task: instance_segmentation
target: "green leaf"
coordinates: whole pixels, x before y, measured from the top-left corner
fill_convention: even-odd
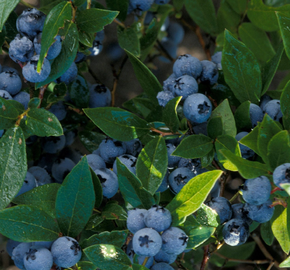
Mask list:
[[[257,124],[259,125],[255,127],[249,134],[242,138],[239,142],[242,144],[247,146],[251,149],[256,153],[259,154],[258,145],[258,139],[260,123]]]
[[[223,156],[219,150],[224,149],[231,151],[234,155],[241,157],[241,155],[239,145],[236,139],[235,138],[228,135],[224,135],[218,137],[215,142],[215,147],[217,155],[219,162],[221,162],[225,169],[232,171],[237,171],[237,167],[227,159]]]
[[[244,14],[245,10],[246,11],[248,3],[248,0],[238,0],[240,1],[232,0],[227,0],[227,1],[235,12],[240,14]]]
[[[29,191],[22,194],[22,195],[18,196],[13,199],[13,203],[18,204],[23,204],[36,207],[50,215],[50,216],[55,217],[55,204],[56,200],[57,192],[60,187],[60,184],[54,183],[52,184],[48,184],[36,187]]]
[[[95,208],[101,207],[100,206],[103,200],[103,191],[101,183],[98,177],[94,171],[90,168],[91,175],[94,187],[95,199]]]
[[[42,67],[44,59],[47,55],[47,53],[50,47],[54,42],[54,38],[56,37],[58,33],[60,28],[64,27],[65,21],[70,20],[71,20],[72,16],[72,6],[70,2],[65,1],[60,3],[51,10],[47,16],[44,24],[41,41],[41,50],[38,62],[37,68],[37,72],[41,72]]]
[[[49,83],[48,89],[49,89],[51,93],[48,95],[47,99],[47,103],[56,103],[56,102],[64,100],[66,95],[67,95],[67,87],[65,83],[55,84],[53,81],[50,85]]]
[[[175,8],[176,9],[179,11],[181,10],[184,4],[185,0],[173,0],[173,5]]]
[[[105,135],[93,131],[89,131],[83,130],[85,131],[80,131],[78,134],[78,138],[79,136],[80,140],[86,149],[90,152],[97,150],[100,144],[106,137]]]
[[[17,194],[21,188],[26,175],[27,167],[26,150],[26,146],[24,136],[22,131],[20,127],[13,127],[15,128],[8,129],[0,141],[1,142],[0,155],[0,210],[6,207]]]
[[[112,23],[112,22],[117,16],[119,12],[117,11],[111,11],[102,9],[92,8],[90,9],[86,9],[78,13],[77,17],[76,18],[76,23],[79,29],[86,32],[91,33],[95,33],[100,31],[103,30],[104,26],[105,26]]]
[[[124,200],[129,203],[134,207],[140,207],[144,208],[149,209],[154,203],[155,202],[153,197],[148,191],[144,189],[141,182],[134,174],[130,172],[126,166],[122,164],[118,158],[117,159],[117,168],[118,174],[119,188],[122,194]]]
[[[76,79],[70,84],[68,88],[69,92],[69,95],[73,103],[74,104],[79,108],[87,108],[89,103],[90,95],[88,86],[87,82],[82,76],[78,75]]]
[[[123,21],[126,19],[127,15],[128,8],[129,4],[129,0],[106,0],[107,5],[109,9],[118,11],[120,12],[117,18]]]
[[[246,179],[255,178],[263,175],[267,175],[268,174],[268,170],[266,165],[255,161],[249,161],[237,156],[230,151],[225,149],[221,149],[223,150],[220,150],[221,154],[227,158],[233,165],[235,165],[239,172],[241,176],[245,178]]]
[[[253,53],[241,42],[236,39],[229,31],[225,30],[225,42],[223,52],[222,63],[225,80],[232,90],[237,99],[242,103],[248,100],[254,103],[258,103],[261,95],[262,82],[261,79],[261,71],[258,63]]]
[[[83,242],[81,245],[83,249],[90,246],[98,244],[106,244],[113,245],[120,248],[123,246],[126,240],[128,235],[128,231],[126,230],[121,231],[103,232],[99,234],[96,234],[85,240]]]
[[[177,113],[177,107],[179,104],[182,98],[182,96],[179,96],[169,101],[166,105],[164,109],[163,116],[163,120],[165,124],[169,127],[172,132],[177,132],[179,127],[179,119]]]
[[[97,244],[84,249],[83,251],[90,260],[95,265],[99,268],[109,270],[125,270],[129,269],[130,265],[132,264],[129,258],[124,252],[124,251],[119,248],[112,245],[104,244]]]
[[[119,205],[115,203],[108,203],[104,208],[102,212],[102,217],[103,219],[112,220],[119,220],[126,221],[127,219],[127,212]]]
[[[79,261],[77,264],[77,267],[78,265],[79,269],[84,270],[94,270],[96,269],[96,265],[95,267],[94,264],[88,261]]]
[[[213,187],[217,179],[221,176],[223,172],[219,170],[214,170],[212,171],[206,172],[196,176],[189,181],[174,198],[167,206],[166,208],[171,212],[173,220],[173,225],[179,224],[182,219],[197,211],[205,200],[208,195],[210,191]]]
[[[85,114],[106,134],[111,137],[117,140],[124,141],[128,141],[139,137],[148,133],[150,129],[146,121],[131,113],[125,110],[119,108],[107,107],[105,108],[84,109]]]
[[[290,130],[290,104],[289,106],[290,98],[290,81],[289,81],[284,88],[284,89],[281,96],[280,101],[281,110],[283,115],[283,122],[285,129],[286,129]]]
[[[279,266],[281,268],[289,268],[290,266],[290,257],[287,258],[287,259],[282,262]]]
[[[86,226],[86,230],[89,230],[94,231],[95,228],[104,221],[104,220],[100,214],[95,214],[91,216]]]
[[[268,32],[275,31],[279,30],[279,27],[277,19],[275,12],[278,11],[286,12],[286,13],[290,11],[290,5],[286,5],[282,7],[274,7],[266,6],[263,2],[262,0],[252,0],[249,2],[247,15],[252,23],[261,29]]]
[[[37,108],[39,107],[41,103],[41,99],[39,98],[34,98],[30,99],[30,100],[28,104],[28,108],[32,109],[33,108]]]
[[[287,56],[290,58],[290,31],[288,28],[288,24],[289,26],[290,19],[289,15],[280,12],[276,12],[276,14],[278,21],[279,27],[281,31],[281,34],[285,50]]]
[[[45,2],[42,0],[41,0],[42,4],[41,2],[41,7],[38,9],[41,11],[45,14],[48,14],[51,10],[52,9],[60,3],[66,0],[52,0]]]
[[[239,246],[235,246],[223,245],[216,253],[220,254],[224,257],[231,259],[244,260],[248,259],[254,251],[256,246],[255,242],[249,242]],[[232,262],[227,262],[226,259],[221,257],[214,253],[213,253],[209,261],[213,264],[218,267],[224,267],[224,266],[228,267],[232,267],[239,264],[240,263]]]
[[[252,125],[250,117],[250,106],[251,102],[249,101],[245,101],[239,106],[235,112],[235,121],[237,126],[238,132],[239,132],[245,129],[247,130],[252,128]]]
[[[52,113],[44,109],[38,108],[40,109],[34,108],[33,108],[29,110],[27,114],[27,118],[25,119],[25,123],[30,133],[42,137],[57,136],[61,136],[63,133],[62,127],[56,116]]]
[[[88,47],[93,47],[93,42],[95,38],[94,34],[92,33],[88,33],[83,31],[79,31],[79,41],[84,45]]]
[[[283,55],[284,49],[283,45],[281,44],[278,49],[276,54],[272,57],[272,59],[267,62],[262,68],[262,86],[263,84],[262,91],[262,95],[266,93],[267,92],[272,81],[275,75],[280,63],[282,55]]]
[[[140,56],[140,42],[138,36],[138,23],[134,23],[128,28],[124,28],[120,26],[118,26],[117,30],[118,40],[120,47],[126,50],[132,54],[137,57]]]
[[[15,12],[11,12],[5,24],[6,36],[6,37],[8,40],[8,42],[11,42],[15,37],[18,33],[18,31],[16,27],[16,22],[18,17],[16,13]]]
[[[251,23],[243,23],[239,28],[239,35],[241,39],[247,47],[251,49],[252,53],[253,52],[257,59],[263,62],[267,62],[270,59],[275,55],[275,50],[274,50],[270,41],[266,33],[262,30]]]
[[[0,232],[7,237],[13,240],[21,242],[46,241],[52,241],[57,239],[59,235],[59,229],[54,219],[49,215],[45,212],[35,207],[23,205],[17,206],[5,209],[0,212]]]
[[[204,226],[217,227],[219,226],[220,222],[219,216],[216,211],[204,204],[202,204],[200,208],[197,210],[196,215],[196,219],[198,223]]]
[[[73,0],[74,5],[77,7],[81,6],[87,2],[86,0]]]
[[[271,220],[271,226],[273,233],[275,237],[278,241],[283,251],[288,254],[290,250],[290,218],[289,207],[285,208],[281,206],[276,206],[275,209],[274,215]],[[288,198],[288,202],[289,204],[289,200]]]
[[[209,153],[201,158],[201,164],[203,168],[205,168],[211,165],[212,162],[215,156],[215,152],[213,148]]]
[[[78,50],[78,44],[79,46],[78,39],[79,39],[78,34],[78,30],[76,26],[73,22],[66,22],[64,29],[61,29],[59,33],[61,36],[65,37],[63,41],[62,42],[62,48],[60,53],[51,63],[51,72],[48,78],[44,81],[35,85],[36,89],[51,82],[55,80],[64,74],[69,68],[74,61]]]
[[[216,117],[220,117],[222,118],[223,128],[223,134],[221,135],[225,135],[236,136],[237,131],[236,128],[235,120],[228,101],[226,98],[218,107],[214,109],[210,118],[210,119]]]
[[[220,116],[216,117],[211,117],[208,122],[207,127],[207,133],[210,138],[215,139],[219,136],[223,134],[223,124],[222,117]]]
[[[196,23],[198,25],[207,33],[208,33],[214,36],[217,34],[217,22],[214,5],[212,0],[194,0],[196,1],[189,0],[185,0],[185,7],[190,16]]]
[[[201,134],[199,135],[191,135],[181,141],[181,142],[174,152],[171,155],[178,156],[185,158],[192,158],[190,159],[200,158],[204,156],[210,152],[213,148],[213,143],[212,139],[208,137]]]
[[[56,204],[56,215],[58,223],[63,234],[68,236],[75,237],[83,230],[89,219],[94,208],[95,200],[94,188],[90,171],[87,161],[85,156],[72,170],[66,177],[62,185],[58,191],[57,195]]]
[[[265,243],[270,246],[272,245],[274,240],[274,236],[271,228],[271,223],[269,220],[268,222],[261,224],[261,230],[260,228],[261,234],[261,236]]]
[[[2,31],[3,27],[11,12],[13,12],[13,11],[19,2],[21,0],[1,0],[0,3],[0,31]]]
[[[12,127],[15,123],[18,117],[19,113],[17,109],[17,108],[14,107],[14,104],[5,99],[0,97],[0,120],[1,118],[0,125],[0,129],[6,129]]]
[[[167,171],[168,160],[167,149],[166,144],[164,138],[160,136],[154,139],[147,144],[142,150],[138,157],[136,168],[136,174],[142,183],[143,187],[153,195],[154,195],[157,190],[162,182],[163,179]]]
[[[277,167],[281,165],[290,161],[290,140],[288,131],[284,130],[285,131],[281,131],[272,137],[268,144],[267,151],[267,156],[269,161],[269,165],[271,166],[273,172],[276,167]]]
[[[259,126],[258,141],[258,148],[259,154],[267,165],[269,163],[267,154],[268,150],[267,151],[268,144],[273,136],[281,131],[281,129],[275,121],[271,119],[271,117],[266,114],[263,120]]]
[[[132,63],[135,74],[143,90],[157,106],[157,99],[156,97],[158,93],[159,92],[163,90],[162,86],[154,75],[141,61],[132,54],[130,52],[126,51],[128,55],[130,62]]]

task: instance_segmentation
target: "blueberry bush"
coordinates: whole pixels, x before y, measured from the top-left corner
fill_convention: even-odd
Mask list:
[[[22,0],[0,0],[0,51],[19,66],[17,70],[10,66],[0,66],[0,232],[6,245],[5,253],[18,268],[24,270],[76,269],[81,270],[155,270],[220,268],[251,264],[263,269],[290,267],[290,199],[290,75],[286,73],[290,68],[290,0],[103,0],[42,0],[34,6]],[[118,44],[112,44],[108,52],[112,60],[121,59],[119,69],[114,70],[114,80],[112,89],[103,84],[91,68],[91,64],[105,48],[106,26],[111,24],[116,28]],[[126,76],[123,70],[125,65],[131,65],[143,92],[117,107],[116,96],[120,76]],[[185,35],[186,28],[196,35],[208,59],[202,60],[189,54],[177,55],[177,50]],[[155,74],[154,58],[166,65],[173,63],[163,84]],[[278,87],[273,88],[273,79],[282,69],[284,76]],[[96,81],[91,85],[84,77],[89,72]],[[78,152],[71,145],[81,143],[84,151]],[[231,189],[234,179],[241,179],[240,184]]]

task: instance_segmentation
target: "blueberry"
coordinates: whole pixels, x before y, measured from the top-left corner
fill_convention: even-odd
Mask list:
[[[185,75],[178,78],[176,78],[174,83],[172,86],[172,92],[177,96],[182,96],[182,100],[184,100],[190,95],[198,92],[198,85],[196,81],[193,77],[186,75]]]
[[[272,119],[279,122],[280,121],[281,121],[283,115],[282,114],[280,106],[280,101],[275,99],[270,101],[264,106],[263,113],[267,113]]]
[[[13,71],[5,71],[0,74],[0,89],[5,90],[11,94],[11,95],[15,95],[21,91],[22,85],[21,79],[17,73]]]
[[[18,31],[19,32],[23,35],[27,36],[31,39],[32,39],[40,32],[42,32],[44,24],[45,18],[46,20],[46,15],[40,11],[34,8],[29,8],[25,10],[24,10],[20,16],[18,18],[16,22],[16,26]]]
[[[253,157],[255,154],[255,152],[248,147],[240,143],[239,144],[239,145],[242,157],[245,159],[247,159]],[[244,137],[249,134],[247,133],[249,132],[241,132],[237,134],[235,138],[238,142],[239,141]]]
[[[71,146],[74,142],[77,136],[77,130],[69,130],[69,131],[64,128],[64,133],[66,140],[66,144],[64,145],[69,146]]]
[[[13,72],[14,72],[19,76],[20,75],[18,71],[15,69],[11,67],[7,66],[3,66],[1,72],[1,73],[4,72],[8,71]]]
[[[18,34],[14,39],[14,40],[10,42],[9,53],[10,58],[17,63],[20,62],[28,62],[34,54],[34,49],[32,41],[28,38],[26,36],[22,37]]]
[[[102,168],[103,169],[98,169],[94,171],[97,175],[101,183],[103,190],[103,196],[107,198],[111,198],[117,193],[118,189],[119,188],[117,175],[112,171],[110,169]]]
[[[11,95],[6,91],[4,90],[0,90],[0,97],[6,100],[12,100],[13,99]]]
[[[21,91],[23,92],[20,92],[12,98],[16,101],[20,103],[24,106],[25,110],[28,108],[28,104],[30,100],[30,95],[28,93]]]
[[[155,256],[160,250],[162,245],[162,241],[161,237],[158,232],[153,229],[149,228],[143,228],[135,233],[133,237],[133,248],[134,252],[138,255],[147,256]]]
[[[51,177],[45,169],[38,166],[32,166],[34,167],[30,167],[28,171],[30,173],[35,177],[37,186],[41,186],[43,185],[52,183]]]
[[[77,150],[70,147],[64,147],[66,148],[62,149],[59,155],[60,158],[64,158],[66,157],[70,159],[76,164],[81,160],[82,156],[82,154]]]
[[[170,22],[168,27],[167,30],[168,34],[167,38],[175,44],[177,44],[177,45],[181,43],[184,37],[185,32],[181,24],[180,24],[176,22]]]
[[[190,170],[196,174],[197,175],[207,171],[206,169],[202,168],[200,159],[189,159],[181,158],[178,164],[178,168],[186,168]]]
[[[193,94],[187,97],[184,103],[183,110],[185,117],[189,120],[194,123],[203,123],[207,121],[211,115],[212,109],[212,105],[210,101],[205,95],[198,93],[197,94]]]
[[[163,262],[155,264],[154,264],[152,268],[150,269],[153,270],[173,270],[175,269],[168,264]]]
[[[212,62],[214,62],[217,66],[220,71],[222,68],[222,63],[221,65],[222,57],[222,52],[220,51],[218,52],[216,52],[211,58]]]
[[[173,254],[177,255],[180,254],[186,249],[188,240],[189,239],[187,235],[186,235],[184,231],[176,227],[171,227],[162,233],[162,250],[169,254]]]
[[[57,155],[53,154],[46,153],[42,155],[36,165],[43,168],[49,173],[51,173],[52,166],[55,160],[57,159]]]
[[[231,246],[238,246],[245,243],[247,240],[249,236],[249,227],[247,223],[244,220],[240,219],[233,219],[229,221],[224,225],[222,232],[224,239],[225,243]]]
[[[166,145],[167,149],[168,159],[168,167],[172,167],[177,166],[178,162],[180,161],[181,157],[176,156],[172,156],[172,154],[176,149],[176,148],[172,143],[171,145],[170,143]]]
[[[53,258],[51,252],[47,249],[43,247],[31,246],[29,250],[24,257],[24,265],[26,270],[50,270],[53,264]]]
[[[276,168],[273,173],[273,178],[274,184],[278,187],[283,189],[281,186],[281,184],[288,183],[290,183],[290,163],[284,163]]]
[[[65,146],[65,137],[66,136],[62,135],[58,137],[45,137],[42,142],[42,146],[44,151],[51,154],[54,154],[58,152],[64,148]]]
[[[203,83],[211,85],[216,84],[219,76],[218,69],[215,63],[212,62],[207,60],[206,60],[201,61],[201,62],[203,69],[202,73],[200,77],[200,81]]]
[[[116,140],[108,139],[104,139],[99,146],[99,154],[103,159],[106,163],[113,164],[116,158],[126,153],[126,145],[122,142]]]
[[[54,241],[41,241],[39,242],[33,242],[33,246],[36,247],[42,247],[47,249],[51,249],[51,247]]]
[[[161,232],[169,228],[171,224],[172,220],[171,214],[170,211],[163,207],[162,206],[154,205],[148,210],[144,220],[147,227],[152,228],[159,232]]]
[[[87,57],[86,55],[81,52],[77,52],[77,55],[74,61],[75,63],[79,63],[85,61]]]
[[[131,155],[125,154],[118,157],[121,162],[122,163],[134,174],[136,174],[136,166],[137,158]],[[117,173],[117,161],[116,159],[113,165],[113,170],[116,175]]]
[[[154,1],[155,0],[130,0],[129,5],[131,9],[132,10],[136,13],[138,13],[139,14],[140,12],[147,11],[149,10]]]
[[[244,209],[247,214],[248,218],[249,218],[259,223],[264,223],[270,220],[272,217],[274,213],[274,207],[271,207],[273,201],[269,200],[264,203],[260,205],[254,205],[247,203],[245,204]]]
[[[119,42],[112,42],[114,43],[110,43],[107,47],[106,45],[106,54],[109,58],[110,62],[115,62],[122,58],[123,57],[125,53],[123,49],[122,49],[118,43]]]
[[[142,148],[142,144],[140,140],[138,139],[134,139],[129,141],[124,142],[124,143],[126,147],[126,153],[134,156],[137,157],[140,152],[141,152]]]
[[[62,45],[62,41],[60,36],[58,35],[54,38],[54,42],[53,43],[48,50],[46,58],[49,60],[55,59],[60,53],[61,51]],[[42,33],[39,33],[34,39],[34,41],[33,41],[36,54],[40,55],[41,49],[41,43]]]
[[[251,103],[250,106],[249,110],[251,122],[252,123],[252,127],[253,129],[256,125],[257,127],[258,122],[262,122],[263,118],[264,114],[263,116],[263,112],[262,110],[258,105],[254,104]]]
[[[170,91],[162,91],[157,94],[157,99],[160,106],[165,107],[168,102],[174,98],[174,94]]]
[[[58,80],[59,82],[63,82],[68,85],[69,84],[74,81],[77,76],[78,70],[77,66],[76,65],[74,61],[71,65],[66,71]]]
[[[194,177],[196,176],[193,172],[186,168],[176,168],[169,176],[169,184],[171,189],[175,194],[179,193],[182,188]]]
[[[57,118],[60,121],[64,120],[67,114],[67,111],[63,102],[61,101],[58,102],[54,104],[49,108],[49,112],[53,113]]]
[[[0,139],[3,135],[4,133],[4,130],[0,130]]]
[[[105,86],[101,84],[95,84],[90,87],[90,94],[89,107],[92,108],[102,107],[106,107],[111,105],[111,91]]]
[[[264,176],[262,176],[255,178],[246,180],[244,184],[241,188],[243,195],[243,199],[248,203],[254,205],[260,205],[264,203],[269,199],[271,191],[271,184],[268,178]]]
[[[162,182],[156,192],[163,192],[167,190],[169,186],[168,178],[169,174],[169,172],[167,171],[162,181]]]
[[[82,253],[81,248],[76,240],[70,237],[66,236],[65,237],[61,237],[56,240],[53,244],[51,248],[51,251],[53,258],[54,263],[58,265],[59,267],[63,267],[66,268],[74,266],[80,259],[82,255]]]
[[[207,204],[210,208],[214,210],[219,216],[220,220],[220,224],[222,224],[227,221],[231,219],[232,215],[232,212],[231,205],[227,199],[223,197],[215,197],[217,198],[212,198]]]
[[[202,65],[198,59],[188,54],[186,54],[178,57],[178,58],[174,64],[173,69],[173,71],[177,77],[181,77],[183,75],[188,75],[194,77],[196,80],[201,74],[203,69]]]
[[[39,55],[36,55],[31,58],[31,60],[23,67],[22,72],[24,77],[27,81],[35,83],[40,82],[41,82],[47,79],[51,71],[51,67],[50,63],[46,58],[44,59],[42,68],[40,73],[37,72],[37,64],[39,59]]]
[[[170,0],[155,0],[155,3],[159,5],[161,5],[169,3]]]
[[[6,250],[10,257],[12,257],[12,253],[13,251],[21,242],[16,241],[9,239],[7,242],[6,246]]]
[[[89,165],[92,169],[94,171],[98,169],[105,168],[106,168],[106,165],[104,161],[99,155],[94,154],[90,154],[88,155],[87,156],[87,160]]]
[[[207,132],[207,124],[209,123],[205,122],[204,123],[198,124],[194,124],[192,128],[193,128],[194,134],[202,134],[206,136],[208,135]]]
[[[262,110],[263,112],[264,110],[264,108],[267,103],[273,99],[271,97],[267,95],[263,95],[260,101],[260,107]]]
[[[232,219],[243,219],[250,227],[250,225],[252,222],[252,221],[247,215],[248,213],[249,212],[244,209],[245,204],[241,203],[236,203],[238,204],[234,204],[230,207],[232,207]]]
[[[171,91],[173,90],[173,86],[175,82],[176,77],[177,78],[175,74],[173,72],[163,83],[163,90],[166,91]]]
[[[165,51],[170,55],[172,59],[175,59],[177,57],[177,53],[178,45],[176,44],[172,41],[168,39],[166,40],[162,40],[161,43],[162,46]],[[159,56],[159,60],[165,63],[170,63],[171,61],[167,57],[163,56]]]
[[[18,196],[22,194],[31,190],[36,187],[36,180],[32,174],[28,172],[27,172],[22,186],[20,190],[16,196]]]
[[[58,183],[62,183],[63,181],[73,168],[75,165],[75,163],[71,160],[68,158],[64,158],[62,159],[58,159],[53,163],[52,168],[52,175],[56,181]]]
[[[24,258],[26,254],[26,252],[28,252],[30,247],[32,246],[32,243],[20,243],[13,249],[12,254],[12,260],[13,260],[15,265],[20,269],[25,270],[24,262]]]
[[[89,49],[91,53],[91,55],[95,56],[99,54],[100,54],[101,50],[102,52],[103,47],[104,31],[100,31],[102,32],[98,32],[93,42],[93,47]]]
[[[154,260],[158,263],[162,262],[166,263],[171,264],[177,259],[177,255],[175,254],[169,254],[165,252],[162,249],[154,256]]]
[[[146,227],[146,225],[144,219],[147,213],[147,210],[145,209],[141,209],[135,208],[133,209],[128,211],[127,226],[128,230],[132,233],[134,234],[138,231]]]
[[[214,186],[210,192],[210,194],[212,198],[217,197],[219,197],[220,193],[220,185],[219,181],[216,181],[215,185]]]

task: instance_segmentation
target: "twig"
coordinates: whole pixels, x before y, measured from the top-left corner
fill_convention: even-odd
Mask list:
[[[92,0],[87,0],[87,9],[90,9],[91,8],[91,4]]]
[[[123,28],[126,28],[126,25],[118,20],[116,19],[114,19],[114,22]]]
[[[80,115],[83,115],[85,113],[83,111],[77,108],[74,108],[70,106],[69,105],[68,109],[73,111]]]
[[[113,71],[113,76],[115,77],[114,80],[113,88],[111,93],[112,97],[112,104],[111,104],[113,108],[115,105],[115,96],[118,84],[118,81],[122,72],[123,69],[128,59],[128,55],[126,55],[122,62],[118,71],[117,73],[114,68]]]
[[[276,192],[277,191],[281,191],[282,189],[278,187],[275,187],[271,192],[270,194],[272,194]]]
[[[8,50],[10,47],[10,46],[8,42],[7,41],[6,39],[4,42],[4,43]]]
[[[206,245],[204,248],[204,252],[203,259],[201,265],[200,270],[204,270],[209,259],[209,245]]]
[[[224,259],[228,262],[246,263],[249,264],[266,264],[271,263],[271,260],[246,260],[236,259],[228,258],[225,256],[217,252],[215,252],[216,255]]]
[[[145,257],[144,261],[143,261],[142,265],[145,266],[148,261],[149,257]]]
[[[269,206],[272,208],[278,205],[282,205],[285,209],[287,207],[287,203],[282,199],[276,198],[274,198],[275,201]]]
[[[212,164],[216,169],[221,170],[221,169],[218,164],[217,164],[215,160],[214,161],[213,159]]]
[[[25,2],[26,1],[20,0],[20,3],[26,6],[26,7],[33,8],[35,7],[31,5],[30,4]]]
[[[88,66],[88,70],[90,74],[94,79],[96,82],[96,83],[101,84],[102,84],[100,80],[98,78],[94,73],[89,64]]]
[[[231,204],[235,201],[236,198],[240,195],[239,190],[229,201]]]
[[[30,108],[28,108],[28,109],[24,111],[21,115],[19,115],[16,122],[16,126],[19,126],[21,121],[27,114],[30,110]]]
[[[268,266],[267,270],[272,270],[270,269],[274,266],[275,262],[273,262]]]
[[[76,13],[77,7],[76,9],[73,5],[72,7],[73,12],[72,15],[72,21],[74,24],[75,21]]]
[[[38,107],[39,108],[40,108],[42,101],[44,97],[44,94],[48,86],[48,84],[45,85],[40,88],[40,90],[38,98],[40,99],[40,103]]]
[[[224,194],[225,187],[227,180],[230,175],[229,171],[227,171],[223,173],[220,178],[220,196],[222,197]]]
[[[252,237],[264,255],[264,256],[272,262],[274,262],[274,266],[278,269],[279,269],[279,263],[275,260],[274,259],[270,253],[269,253],[264,245],[261,240],[259,236],[255,233],[254,233],[250,235],[252,236]]]
[[[164,47],[161,42],[157,39],[157,43],[161,50],[161,53],[164,53],[166,57],[167,58],[172,62],[176,61],[175,60],[168,52]]]
[[[161,134],[161,136],[165,136],[176,135],[181,135],[178,133],[164,132],[152,127],[151,128],[150,130],[157,133]]]

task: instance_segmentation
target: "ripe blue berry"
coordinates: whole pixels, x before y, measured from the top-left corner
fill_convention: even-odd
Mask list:
[[[249,108],[251,123],[252,123],[252,127],[253,129],[256,125],[257,127],[258,122],[262,122],[264,116],[263,113],[262,109],[257,105],[252,103],[251,103]]]
[[[67,158],[59,158],[53,163],[52,168],[52,175],[55,179],[56,182],[60,183],[64,182],[63,181],[73,168],[75,165],[75,164],[71,159]]]
[[[24,265],[26,270],[50,270],[53,264],[53,258],[51,252],[47,249],[43,247],[39,247],[34,245],[29,248],[29,250],[24,257]]]
[[[280,101],[275,99],[270,101],[264,106],[263,111],[263,113],[267,113],[272,119],[279,122],[282,118],[283,115],[280,106]]]
[[[20,92],[12,98],[16,101],[20,103],[24,106],[25,110],[28,108],[28,104],[30,100],[30,95],[26,92],[22,92],[24,91]]]
[[[173,86],[175,82],[176,77],[177,78],[175,74],[173,72],[163,83],[163,90],[166,91],[171,91],[172,93]]]
[[[60,36],[58,35],[54,38],[54,42],[53,43],[48,50],[46,58],[49,60],[55,59],[60,53],[62,48],[62,41]],[[36,54],[40,55],[41,49],[41,43],[42,33],[40,33],[34,38],[33,42]]]
[[[216,52],[211,58],[212,62],[214,62],[217,66],[217,67],[220,71],[222,68],[221,62],[222,58],[222,52],[220,51],[218,52]]]
[[[137,158],[131,155],[125,154],[118,157],[121,162],[134,174],[136,174],[136,166]],[[117,161],[116,159],[113,165],[113,170],[117,175]]]
[[[0,97],[6,100],[12,100],[13,99],[11,95],[6,91],[4,90],[0,90]]]
[[[26,36],[22,37],[18,34],[10,44],[9,51],[9,55],[11,59],[17,63],[20,61],[21,62],[28,62],[34,54],[34,49],[32,41],[28,38]]]
[[[66,72],[58,79],[59,82],[63,82],[67,85],[74,81],[77,76],[78,70],[77,66],[76,66],[75,62],[73,62]]]
[[[49,108],[49,112],[53,113],[57,118],[60,121],[64,120],[67,114],[67,111],[63,102],[62,101],[58,101],[60,102],[55,103]]]
[[[106,163],[113,164],[116,158],[126,153],[126,145],[122,142],[116,140],[108,139],[104,139],[99,146],[99,154],[103,159]]]
[[[154,259],[157,263],[164,262],[164,263],[171,264],[176,260],[177,256],[176,254],[169,254],[164,251],[161,249],[154,257]]]
[[[245,159],[247,159],[254,156],[255,154],[255,152],[248,147],[240,143],[239,144],[239,145],[242,157]],[[249,134],[247,133],[249,132],[241,132],[237,134],[235,138],[238,142],[239,141],[244,137]]]
[[[170,91],[160,91],[162,92],[158,92],[157,97],[158,102],[160,106],[165,107],[168,102],[174,98],[174,94]]]
[[[260,101],[260,107],[262,110],[263,112],[265,107],[265,106],[268,102],[272,100],[272,98],[271,97],[267,95],[263,95]]]
[[[89,104],[90,108],[105,107],[110,106],[111,104],[111,92],[105,85],[99,84],[95,84],[90,87],[90,97]]]
[[[15,95],[21,91],[22,85],[21,79],[17,73],[13,71],[5,71],[0,74],[0,89],[5,90],[11,94],[11,95]]]
[[[119,185],[118,184],[118,179],[116,174],[112,171],[110,169],[102,168],[103,169],[98,169],[94,171],[97,175],[101,183],[103,190],[103,196],[107,198],[111,198],[117,193]]]
[[[155,264],[154,264],[152,268],[150,269],[153,270],[173,270],[175,269],[168,264],[163,262]]]
[[[216,211],[220,218],[220,224],[222,224],[227,221],[231,219],[232,215],[232,211],[231,206],[229,202],[226,198],[222,197],[218,197],[214,198],[211,198],[213,199],[206,204],[211,208]]]
[[[38,166],[32,166],[34,167],[30,167],[28,171],[30,173],[34,176],[36,180],[37,186],[41,186],[47,184],[52,183],[51,177],[45,169]]]
[[[16,196],[18,196],[26,192],[31,190],[36,187],[36,181],[34,177],[31,173],[27,172],[25,177],[24,182],[20,190]]]
[[[54,154],[58,152],[64,148],[65,146],[65,137],[66,136],[62,135],[58,137],[45,137],[42,142],[42,146],[44,151],[51,154]]]
[[[271,207],[272,202],[270,201],[272,200],[269,200],[264,203],[260,205],[254,205],[247,203],[245,204],[244,209],[246,211],[248,218],[252,219],[252,220],[260,223],[264,223],[270,220],[272,217],[274,213],[274,207]]]
[[[13,251],[21,242],[16,241],[9,239],[7,242],[6,246],[6,250],[10,257],[12,257],[12,253]]]
[[[140,152],[141,152],[142,148],[142,144],[139,139],[135,139],[128,141],[124,142],[124,143],[126,147],[126,153],[134,156],[137,157]]]
[[[140,14],[140,12],[147,11],[149,10],[154,1],[155,0],[130,0],[129,4],[131,11],[132,9],[135,13]]]
[[[169,40],[175,44],[177,45],[181,43],[183,40],[185,33],[184,29],[183,29],[182,25],[176,22],[170,22],[168,27],[167,30],[168,35],[167,38]]]
[[[186,248],[187,247],[188,237],[183,230],[180,229],[176,227],[171,227],[162,233],[162,250],[167,253],[169,254],[173,254],[177,255],[182,253]]]
[[[144,220],[147,227],[152,228],[159,232],[161,232],[169,228],[171,224],[172,220],[171,214],[169,210],[161,206],[155,205],[148,210]]]
[[[216,84],[219,76],[218,69],[215,63],[212,62],[207,60],[203,60],[201,62],[203,69],[203,70],[200,77],[200,81],[203,83],[211,85]]]
[[[24,262],[24,257],[29,250],[29,249],[32,245],[32,243],[20,243],[13,249],[12,254],[12,260],[13,260],[15,265],[20,269],[25,269]]]
[[[87,156],[87,160],[89,165],[92,169],[94,171],[98,169],[105,168],[106,168],[106,165],[104,161],[99,155],[94,154],[90,154],[88,155]]]
[[[177,165],[181,158],[182,157],[174,156],[171,154],[175,151],[176,147],[172,144],[170,143],[166,145],[167,149],[168,159],[168,167],[173,167]]]
[[[273,179],[274,183],[277,187],[282,188],[281,184],[288,183],[290,183],[290,163],[284,163],[276,168],[273,173]]]
[[[252,222],[252,220],[246,215],[248,215],[248,211],[244,209],[245,204],[241,203],[239,203],[231,205],[232,209],[232,219],[240,219],[244,220],[249,226]]]
[[[183,101],[184,100],[190,95],[198,92],[198,85],[196,81],[193,77],[186,75],[184,75],[180,77],[175,79],[175,81],[172,86],[172,92],[177,96],[182,96]]]
[[[179,193],[182,188],[194,177],[195,177],[195,174],[193,172],[186,168],[176,168],[169,176],[169,184],[171,189],[175,194]]]
[[[247,240],[249,236],[249,227],[247,223],[244,220],[240,219],[232,219],[225,224],[223,229],[222,232],[224,239],[224,240],[228,245],[233,246],[237,246],[245,243]]]
[[[168,189],[169,185],[168,179],[169,173],[168,171],[167,171],[162,181],[162,182],[156,192],[163,192]]]
[[[128,230],[133,234],[142,229],[146,227],[146,225],[144,219],[147,213],[147,210],[145,209],[140,209],[136,208],[128,211],[127,226]]]
[[[173,71],[177,77],[181,77],[183,75],[188,75],[194,77],[196,80],[201,74],[203,69],[201,64],[199,60],[196,58],[188,54],[186,54],[178,57],[178,58],[174,64],[173,69]]]

